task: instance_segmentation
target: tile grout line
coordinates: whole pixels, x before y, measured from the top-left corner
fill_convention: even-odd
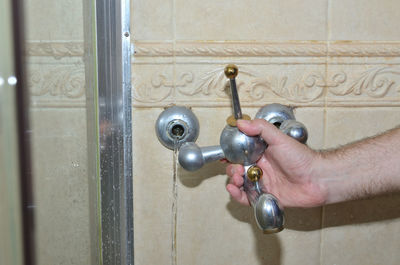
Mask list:
[[[173,37],[172,44],[172,54],[173,78],[173,98],[175,102],[176,100],[176,0],[172,0],[172,24],[172,39]]]
[[[177,181],[178,175],[177,177],[178,171],[178,161],[177,157],[178,153],[177,144],[174,145],[173,164],[173,170],[172,203],[171,214],[172,219],[171,230],[171,265],[177,265],[177,233],[178,211],[178,185]],[[172,51],[172,64],[173,86],[173,101],[176,102],[176,41],[176,0],[172,0],[172,19],[171,17],[173,39],[172,46],[173,44]]]
[[[178,208],[177,210],[178,204],[178,185],[177,181],[178,177],[178,147],[177,143],[174,144],[173,161],[173,171],[172,192],[172,200],[171,215],[172,219],[171,226],[171,265],[177,265],[177,216]]]
[[[325,74],[325,79],[328,80],[328,74],[329,62],[330,42],[332,37],[331,26],[331,0],[327,0],[326,17],[326,51]],[[322,206],[321,213],[321,227],[320,240],[320,244],[319,263],[323,265],[323,257],[324,237],[325,215],[325,210],[326,210],[325,206]],[[323,132],[323,149],[326,148],[327,130],[327,123],[328,91],[327,87],[325,87],[324,105]]]

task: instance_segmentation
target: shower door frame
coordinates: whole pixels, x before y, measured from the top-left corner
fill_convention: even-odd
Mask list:
[[[131,70],[130,15],[130,0],[92,0],[84,2],[85,34],[85,59],[88,132],[88,165],[91,226],[91,250],[92,264],[125,264],[134,264],[133,231],[133,190],[132,167],[132,143]]]

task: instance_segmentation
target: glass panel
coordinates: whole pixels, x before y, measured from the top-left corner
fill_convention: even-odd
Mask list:
[[[86,100],[85,93],[84,32],[84,20],[83,1],[79,0],[60,1],[46,0],[25,1],[27,62],[27,81],[31,95],[30,117],[32,133],[32,164],[34,180],[33,190],[35,205],[36,252],[37,264],[91,264],[91,237],[90,208],[96,208],[96,205],[89,205],[89,179],[88,174]]]
[[[16,80],[14,71],[13,44],[13,39],[11,17],[11,1],[6,1],[0,0],[0,36],[2,37],[0,43],[0,144],[0,264],[19,265],[23,263],[22,239],[21,226],[21,211],[19,181],[19,170],[17,140],[16,107],[15,103],[16,101]]]

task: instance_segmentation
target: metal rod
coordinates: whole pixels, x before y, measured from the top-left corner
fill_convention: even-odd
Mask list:
[[[236,82],[234,78],[230,79],[230,85],[232,98],[232,102],[235,119],[237,120],[242,118],[242,114],[240,104],[239,98],[237,90]]]

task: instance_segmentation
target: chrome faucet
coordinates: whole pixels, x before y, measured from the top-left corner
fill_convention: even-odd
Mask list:
[[[262,170],[256,164],[263,154],[268,145],[260,136],[249,136],[241,132],[236,126],[236,121],[240,119],[251,120],[248,115],[242,114],[235,79],[238,74],[238,68],[234,65],[227,65],[224,71],[227,78],[229,79],[232,99],[233,112],[234,114],[227,119],[227,123],[220,136],[220,145],[205,147],[199,147],[195,142],[198,135],[198,128],[186,126],[183,124],[198,124],[197,119],[191,111],[182,107],[173,107],[165,111],[160,116],[157,122],[156,129],[159,139],[168,147],[165,143],[164,139],[166,138],[178,140],[179,136],[170,133],[174,130],[169,129],[169,136],[165,138],[166,132],[168,136],[168,128],[178,124],[187,132],[186,139],[182,138],[179,139],[179,154],[178,159],[181,166],[188,171],[194,171],[201,168],[204,164],[225,158],[230,162],[236,164],[241,164],[245,167],[244,182],[244,190],[254,211],[255,218],[258,226],[264,233],[275,233],[281,231],[284,227],[284,212],[276,197],[268,192],[261,179],[263,174]],[[277,126],[281,131],[290,136],[303,143],[307,141],[308,134],[307,130],[303,124],[295,120],[292,109],[286,106],[278,104],[270,104],[260,109],[255,116],[256,119],[263,119]],[[181,111],[177,109],[182,108],[185,113],[180,115]],[[166,112],[174,113],[174,115],[164,113]]]

